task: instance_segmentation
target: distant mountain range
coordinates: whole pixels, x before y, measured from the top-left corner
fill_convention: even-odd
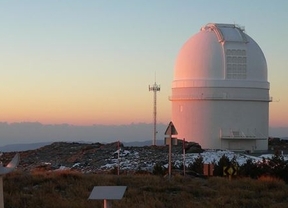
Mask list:
[[[40,142],[42,143],[37,143],[19,144],[9,144],[11,145],[0,146],[0,152],[18,152],[30,150],[34,150],[44,146],[52,144],[54,142]],[[125,142],[122,144],[126,147],[139,147],[150,146],[152,145],[152,141],[148,140],[146,141],[139,141],[129,142]],[[164,141],[162,140],[157,140],[156,143],[159,146],[164,145]],[[90,142],[82,142],[82,141],[78,143],[92,143]]]
[[[21,144],[13,144],[2,146],[0,147],[0,151],[3,152],[17,152],[29,150],[34,150],[47,145],[49,145],[53,142],[42,142],[40,143]]]
[[[47,125],[36,122],[30,122],[12,123],[0,122],[0,151],[4,152],[32,150],[55,142],[75,142],[83,141],[87,143],[97,143],[95,142],[108,143],[118,141],[122,142],[125,146],[149,146],[152,144],[153,130],[153,123],[133,123],[126,125],[103,125],[81,126],[76,126],[67,124]],[[288,139],[288,127],[269,127],[269,135],[272,137],[278,137],[282,139]],[[164,133],[168,125],[168,124],[159,123],[157,126],[158,135],[157,133],[157,145],[162,145],[164,142]]]
[[[78,126],[66,124],[50,125],[46,125],[39,123],[26,122],[20,123],[10,123],[0,122],[0,146],[15,144],[38,143],[47,142],[45,141],[57,142],[61,141],[65,142],[82,141],[93,143],[98,142],[105,143],[109,143],[117,141],[125,142],[144,141],[152,140],[153,136],[153,125],[145,123],[134,123],[127,125],[102,125],[82,126]],[[164,138],[164,133],[168,125],[159,123],[157,126],[158,135],[157,136],[158,139]]]

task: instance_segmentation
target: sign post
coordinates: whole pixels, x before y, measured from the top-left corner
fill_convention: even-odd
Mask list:
[[[172,167],[171,163],[172,159],[172,144],[175,145],[177,145],[177,138],[172,138],[172,135],[178,135],[178,133],[173,123],[172,122],[171,120],[165,132],[165,144],[168,145],[169,145],[169,152],[168,159],[169,157],[168,162],[169,180],[171,177]]]
[[[228,166],[223,167],[223,175],[226,176],[228,175],[229,176],[229,180],[231,180],[232,176],[238,175],[237,174],[237,167],[232,165]]]
[[[94,187],[88,199],[91,200],[103,200],[103,202],[104,208],[112,208],[112,205],[111,200],[118,200],[122,199],[127,187],[128,186],[94,186]]]
[[[185,151],[185,145],[186,147],[185,142],[185,138],[183,138],[183,174],[185,177],[186,173],[186,169],[185,162],[186,164],[185,159],[186,159],[185,156],[186,152]]]
[[[118,140],[117,144],[118,154],[118,158],[117,163],[118,161],[117,168],[117,174],[119,177],[120,173],[120,141]]]

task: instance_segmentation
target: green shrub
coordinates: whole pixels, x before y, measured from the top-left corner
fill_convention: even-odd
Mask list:
[[[189,163],[188,170],[189,170],[197,173],[202,175],[203,173],[203,169],[204,165],[203,158],[200,154],[197,158],[195,158],[194,162],[190,164]]]
[[[228,157],[224,154],[220,159],[217,164],[214,164],[214,168],[213,175],[216,176],[223,176],[223,168],[229,166],[230,166],[231,163]]]
[[[153,168],[152,174],[153,173],[155,175],[161,175],[161,176],[165,175],[166,171],[166,170],[161,164],[157,163],[156,163]]]
[[[262,173],[263,172],[258,170],[260,170],[257,165],[258,164],[256,164],[251,160],[253,159],[248,159],[244,164],[239,167],[238,171],[238,175],[240,176],[249,177],[253,179],[257,179]]]

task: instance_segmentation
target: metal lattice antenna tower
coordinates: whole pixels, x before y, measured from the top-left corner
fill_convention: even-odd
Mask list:
[[[153,141],[152,145],[156,145],[156,138],[157,132],[156,128],[157,120],[157,91],[160,91],[160,85],[157,85],[156,83],[156,79],[155,77],[155,81],[154,85],[150,86],[149,84],[149,91],[153,91],[154,93],[154,98],[153,102],[154,106],[153,113],[153,122],[154,120],[153,125],[154,123],[153,130]]]

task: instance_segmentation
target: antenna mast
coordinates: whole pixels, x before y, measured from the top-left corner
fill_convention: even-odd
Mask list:
[[[156,78],[155,81],[154,85],[150,86],[149,84],[149,91],[153,91],[154,93],[154,98],[153,102],[154,106],[153,115],[154,126],[153,131],[153,141],[152,145],[156,145],[156,134],[158,133],[156,129],[157,117],[157,91],[160,91],[160,85],[157,85],[156,82]]]

